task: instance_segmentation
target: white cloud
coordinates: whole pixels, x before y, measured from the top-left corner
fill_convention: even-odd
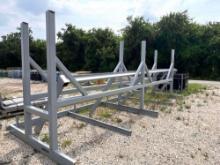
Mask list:
[[[84,29],[89,29],[95,27],[110,27],[116,32],[117,32],[126,25],[126,17],[130,15],[137,16],[143,16],[151,21],[158,21],[160,17],[171,12],[188,10],[190,16],[194,18],[195,21],[202,23],[206,23],[209,21],[220,21],[220,1],[216,0],[143,0],[41,0],[37,1],[21,0],[9,0],[6,4],[4,0],[0,0],[0,36],[16,30],[20,23],[20,22],[25,21],[29,23],[34,33],[34,37],[39,38],[45,38],[45,9],[51,9],[56,11],[56,16],[57,32],[63,27],[65,23],[71,23]]]

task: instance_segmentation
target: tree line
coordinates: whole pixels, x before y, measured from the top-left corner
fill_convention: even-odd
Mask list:
[[[94,72],[99,72],[112,71],[117,63],[119,51],[119,40],[125,40],[125,50],[124,55],[125,65],[130,69],[136,69],[140,61],[140,47],[142,39],[147,41],[147,52],[146,61],[149,67],[151,67],[153,63],[153,53],[156,48],[158,51],[158,67],[164,68],[169,66],[170,60],[171,49],[175,49],[175,66],[178,70],[179,73],[189,73],[191,78],[206,79],[220,80],[220,22],[214,22],[202,25],[195,22],[188,16],[187,11],[182,12],[171,13],[162,17],[158,22],[152,23],[142,17],[127,17],[128,25],[121,30],[121,35],[115,34],[111,29],[107,28],[103,29],[99,28],[86,31],[71,24],[66,24],[64,28],[59,31],[57,35],[58,40],[57,45],[57,55],[70,71],[88,70]],[[21,66],[20,35],[20,31],[2,36],[2,40],[0,42],[0,68],[15,67]],[[46,44],[44,40],[34,39],[30,29],[30,54],[44,69],[46,66]]]

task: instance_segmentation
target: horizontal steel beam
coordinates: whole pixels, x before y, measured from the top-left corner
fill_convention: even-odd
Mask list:
[[[77,103],[85,101],[92,100],[103,97],[112,96],[117,95],[121,93],[131,92],[131,91],[147,87],[162,84],[168,83],[173,80],[171,79],[167,79],[165,80],[161,80],[153,82],[146,84],[141,84],[133,86],[125,87],[113,90],[105,91],[101,92],[97,92],[97,93],[85,96],[78,96],[67,98],[62,98],[58,99],[57,106],[60,107],[66,106]]]
[[[61,117],[67,116],[69,111],[77,113],[80,113],[81,110],[90,108],[95,104],[93,103],[89,104],[88,104],[75,108],[77,109],[66,110],[58,112],[57,115],[58,118],[63,118]],[[32,119],[32,125],[39,125],[41,122],[41,118],[37,117],[36,117]],[[24,126],[24,121],[21,122],[20,120],[18,124],[17,122],[18,125],[16,125],[20,128],[23,128]],[[119,98],[112,98],[114,99],[109,99],[109,101],[114,101],[118,99]],[[9,127],[7,127],[7,130],[9,130]]]
[[[41,117],[42,119],[47,120],[48,120],[48,111],[42,109],[34,106],[25,106],[25,111],[26,111],[30,113]]]
[[[82,85],[83,89],[89,90],[93,90],[100,89],[100,90],[106,86],[106,84],[103,84],[99,85],[95,85],[87,86],[83,86]],[[31,100],[34,100],[46,97],[48,97],[48,93],[36,93],[32,95],[31,96]],[[67,89],[61,92],[63,93],[60,94],[66,95],[64,94],[69,94],[77,92],[79,92],[77,88],[72,88],[74,89]],[[114,86],[119,85],[120,82],[116,82],[112,84]],[[128,83],[130,81],[123,81],[124,84]],[[23,103],[23,100],[22,101]]]
[[[90,124],[96,126],[110,130],[124,135],[129,136],[131,135],[131,130],[130,130],[116,126],[109,124],[106,123],[95,119],[93,119],[89,117],[85,116],[72,112],[69,111],[68,114],[68,116],[72,117],[79,120]]]
[[[78,77],[76,75],[75,79],[79,82],[90,81],[94,80],[103,79],[116,78],[121,77],[134,76],[136,72],[129,71],[131,72],[115,73],[108,73],[97,75],[82,76]],[[168,69],[155,69],[153,70],[149,70],[149,72],[150,74],[155,73],[162,73],[167,72],[170,70]],[[139,74],[141,74],[140,72]]]

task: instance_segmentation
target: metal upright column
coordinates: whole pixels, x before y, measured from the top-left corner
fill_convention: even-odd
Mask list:
[[[124,55],[124,41],[120,41],[120,45],[119,54],[119,62],[122,63],[123,63],[124,59],[123,61]]]
[[[154,52],[154,63],[152,67],[152,70],[158,69],[157,68],[158,54],[158,52],[156,49]],[[158,73],[154,73],[150,75],[152,75],[152,80],[155,81],[157,80]],[[154,86],[153,89],[153,93],[157,88],[157,86]]]
[[[49,122],[49,129],[50,145],[50,149],[53,150],[53,151],[58,149],[57,134],[57,90],[56,71],[56,52],[55,33],[55,13],[52,11],[47,11],[46,14],[46,23],[47,43],[47,64],[48,84],[48,104]]]
[[[142,65],[141,74],[141,84],[144,84],[145,82],[145,61],[146,57],[145,59],[146,55],[146,41],[142,41],[141,44],[141,61]],[[140,109],[144,109],[144,97],[145,89],[144,87],[140,89],[141,93],[140,106]]]
[[[32,134],[32,124],[31,120],[32,116],[31,113],[30,113],[26,111],[26,107],[31,105],[30,94],[31,94],[30,83],[30,66],[29,47],[29,31],[28,24],[24,22],[22,22],[21,25],[21,43],[22,61],[22,72],[23,90],[24,109],[25,128],[25,133],[27,136],[31,136]]]
[[[156,49],[154,52],[154,64],[152,68],[153,69],[157,69],[157,65],[158,55],[158,51]]]
[[[170,92],[173,92],[173,83],[174,79],[173,81],[174,75],[174,61],[175,49],[172,49],[171,52],[171,73],[170,78],[171,76],[172,80],[170,83]]]
[[[123,63],[124,49],[124,41],[120,41],[119,57],[119,61],[120,65],[119,72],[122,73],[123,71]],[[118,104],[120,104],[122,96],[120,93],[118,96]],[[120,84],[119,82],[119,88],[122,87],[122,79],[120,76],[119,80]]]

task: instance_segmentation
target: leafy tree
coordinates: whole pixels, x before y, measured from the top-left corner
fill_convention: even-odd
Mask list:
[[[11,33],[4,36],[2,36],[2,41],[0,43],[0,65],[2,68],[11,67],[19,67],[21,63],[21,57],[20,40],[20,33],[18,32],[14,32],[16,33]]]
[[[117,36],[112,30],[107,28],[103,29],[93,29],[85,31],[70,24],[66,24],[66,27],[58,33],[57,54],[58,56],[71,71],[83,70],[84,69],[94,72],[112,71],[118,60],[118,51],[119,41],[122,37],[125,41],[125,64],[130,69],[136,69],[140,61],[140,47],[142,39],[147,41],[147,55],[146,60],[149,67],[151,67],[153,60],[153,49],[159,49],[158,67],[168,67],[170,63],[170,53],[171,49],[175,49],[175,65],[179,72],[189,72],[191,77],[194,78],[220,80],[220,23],[218,22],[209,23],[205,25],[201,25],[196,23],[188,16],[187,11],[182,12],[171,13],[162,17],[159,21],[153,24],[141,17],[127,17],[128,25],[122,29],[122,36]],[[2,40],[0,42],[0,68],[14,67],[21,66],[20,30],[19,28],[17,32],[16,32],[1,36]],[[44,68],[46,67],[46,42],[43,40],[36,40],[32,37],[32,33],[30,29],[30,54],[36,62]]]
[[[123,30],[122,28],[123,36],[123,37],[125,41],[125,63],[128,68],[132,69],[136,69],[140,61],[140,54],[141,42],[142,40],[146,40],[147,44],[147,58],[150,56],[148,55],[152,56],[152,51],[148,51],[150,50],[149,48],[153,46],[154,36],[154,26],[148,22],[143,19],[145,18],[141,17],[132,18],[131,16],[127,18],[128,24]],[[151,60],[152,62],[152,57]]]
[[[64,29],[62,29],[62,31],[58,33],[58,38],[60,41],[57,45],[57,52],[58,56],[71,71],[75,71],[83,68],[85,63],[85,48],[87,36],[86,32],[81,29],[78,29],[74,26],[70,24],[66,24],[66,28]]]
[[[157,30],[156,34],[155,45],[158,50],[159,50],[160,56],[159,55],[160,61],[160,66],[165,67],[170,64],[170,55],[171,49],[175,49],[175,56],[177,60],[176,61],[176,66],[178,66],[178,70],[181,72],[185,72],[186,70],[185,63],[187,54],[189,53],[187,49],[190,43],[189,40],[191,28],[191,21],[188,16],[186,11],[182,12],[176,13],[171,13],[168,15],[162,17],[160,21],[156,24],[156,30]]]
[[[43,68],[46,68],[46,44],[45,40],[42,40],[39,39],[31,41],[30,46],[30,54],[35,61]]]
[[[93,29],[88,32],[87,43],[87,44],[85,52],[86,69],[90,70],[94,72],[101,71],[109,71],[113,70],[113,69],[117,63],[118,57],[117,47],[118,43],[118,39],[114,33],[109,29]]]

